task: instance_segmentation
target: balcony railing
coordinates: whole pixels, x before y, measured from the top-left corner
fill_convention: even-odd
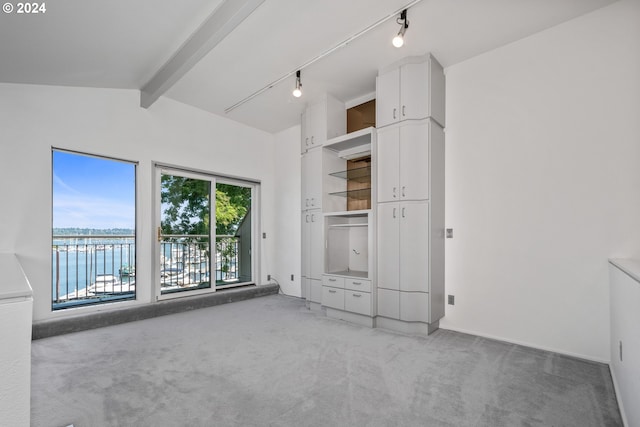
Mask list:
[[[135,298],[135,235],[85,235],[83,236],[53,236],[52,255],[52,301],[54,310],[85,304],[92,304],[100,302]]]
[[[196,288],[210,288],[212,283],[218,286],[231,283],[238,282],[238,238],[230,235],[216,235],[214,267],[215,277],[211,277],[211,260],[209,256],[210,251],[208,235],[163,235],[161,242],[160,271],[161,289],[163,293],[167,293]]]
[[[135,299],[136,275],[135,236],[104,235],[72,236],[53,236],[52,255],[52,305],[54,310],[89,304],[128,299]],[[212,286],[223,286],[239,282],[238,238],[234,236],[216,235],[215,254],[213,261],[214,274],[212,283],[210,250],[207,236],[184,236],[172,235],[164,236],[160,244],[160,280],[162,294],[197,288],[208,288]]]

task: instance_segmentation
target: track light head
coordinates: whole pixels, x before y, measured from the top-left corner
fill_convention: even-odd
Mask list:
[[[302,88],[300,75],[301,73],[299,69],[296,73],[296,84],[294,89],[292,93],[294,97],[298,98],[302,96]]]
[[[401,13],[399,18],[397,18],[397,23],[401,25],[401,27],[397,35],[393,38],[392,43],[396,48],[402,47],[404,43],[404,35],[409,25],[407,18],[407,11],[405,8]]]

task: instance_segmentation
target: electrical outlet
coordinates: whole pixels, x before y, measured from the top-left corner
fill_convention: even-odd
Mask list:
[[[448,295],[448,304],[451,305],[455,305],[455,296],[453,295]]]
[[[262,234],[262,238],[265,239],[266,239],[266,232],[263,232]]]
[[[453,238],[453,229],[451,228],[447,228],[446,231],[446,238],[450,239]]]
[[[271,281],[271,276],[269,273],[267,276],[267,281]]]

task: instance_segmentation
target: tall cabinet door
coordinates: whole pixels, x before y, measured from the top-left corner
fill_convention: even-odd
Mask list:
[[[377,77],[376,116],[376,127],[380,128],[398,121],[399,117],[400,90],[399,86],[400,80],[400,72],[398,67],[385,73],[381,74]]]
[[[399,188],[400,199],[405,200],[424,200],[429,199],[429,178],[430,174],[429,165],[429,121],[422,121],[420,122],[405,122],[400,128],[399,173],[400,177]]]
[[[302,228],[301,226],[302,233],[301,246],[302,250],[302,254],[301,276],[306,278],[310,277],[310,255],[311,240],[310,229],[311,212],[302,212]]]
[[[302,210],[313,209],[317,209],[321,207],[322,195],[322,148],[310,150],[301,156],[302,194]]]
[[[400,156],[399,152],[400,142],[400,135],[398,127],[395,126],[378,130],[377,143],[377,154],[378,170],[377,180],[378,194],[377,192],[378,202],[391,202],[399,200],[399,179],[398,170],[400,166]]]
[[[429,81],[428,76],[428,62],[410,63],[402,65],[400,69],[400,120],[426,118],[429,114],[428,108],[429,90],[428,85]]]
[[[310,239],[310,246],[308,251],[309,257],[309,273],[308,277],[318,280],[322,278],[323,264],[323,250],[324,246],[323,241],[323,223],[320,211],[316,211],[314,212],[310,212],[309,233]]]
[[[378,205],[378,217],[377,236],[378,258],[377,263],[378,267],[377,278],[379,288],[399,290],[399,274],[400,270],[399,261],[400,252],[399,235],[400,212],[399,203],[382,203]]]
[[[429,204],[425,201],[421,202],[406,202],[400,204],[400,222],[399,231],[401,244],[399,249],[400,257],[399,267],[400,277],[400,291],[429,292]]]

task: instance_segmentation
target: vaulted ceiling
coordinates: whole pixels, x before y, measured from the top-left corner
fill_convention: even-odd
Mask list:
[[[377,70],[403,57],[431,52],[446,67],[608,5],[614,0],[350,0],[253,0],[257,7],[194,64],[188,64],[160,94],[178,101],[271,132],[279,131],[298,123],[302,108],[326,91],[349,103],[355,103],[374,92]],[[170,59],[180,62],[179,48],[202,36],[201,25],[224,7],[224,0],[60,0],[46,3],[46,12],[37,14],[0,13],[0,82],[113,88],[142,89]],[[408,11],[409,27],[404,48],[396,49],[389,42],[399,28],[394,14],[414,2]],[[303,97],[297,99],[291,96],[295,78],[288,74],[334,48],[332,52],[302,69]],[[231,111],[231,107],[263,88],[267,89]],[[355,39],[349,39],[376,23],[380,24]],[[269,89],[269,85],[284,77],[283,81]]]

